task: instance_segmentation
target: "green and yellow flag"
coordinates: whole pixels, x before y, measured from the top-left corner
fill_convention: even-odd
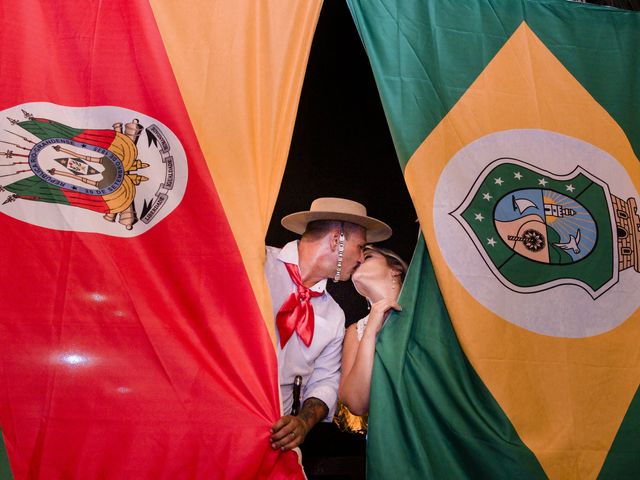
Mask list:
[[[348,1],[370,59],[401,165],[420,220],[424,241],[420,241],[400,300],[405,310],[389,322],[379,341],[373,379],[368,454],[368,478],[637,478],[640,474],[640,394],[640,219],[637,208],[640,188],[639,58],[640,14],[559,0],[470,0],[455,2],[440,0]]]

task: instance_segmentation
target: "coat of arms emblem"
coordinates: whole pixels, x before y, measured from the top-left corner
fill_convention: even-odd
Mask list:
[[[60,221],[61,229],[73,229],[130,236],[145,231],[176,205],[183,193],[186,180],[186,163],[183,150],[177,139],[166,127],[147,117],[142,121],[139,114],[114,107],[93,107],[106,109],[109,115],[99,114],[97,120],[129,114],[129,118],[111,122],[100,129],[94,125],[84,126],[80,118],[87,118],[86,112],[75,121],[66,108],[47,104],[31,104],[5,111],[6,119],[0,134],[0,144],[4,147],[0,151],[0,211],[20,218],[25,209],[48,205],[50,216],[63,211],[68,219],[72,212],[86,212],[76,225],[66,228],[68,221]],[[42,225],[55,227],[55,218]],[[10,211],[12,204],[21,204],[19,209]],[[120,234],[113,229],[119,226],[124,232]],[[60,119],[60,110],[65,113],[65,120]],[[111,223],[112,227],[102,228]]]
[[[630,172],[623,167],[624,163],[607,152],[586,141],[542,129],[515,129],[491,133],[467,145],[450,158],[440,175],[433,197],[433,214],[437,244],[449,270],[475,300],[503,319],[532,331],[546,335],[580,338],[609,331],[624,322],[640,305],[640,297],[634,294],[640,287],[640,221],[637,190]]]
[[[611,193],[607,184],[579,166],[569,175],[556,175],[514,158],[501,158],[492,162],[478,178],[463,203],[452,214],[458,219],[491,270],[506,287],[522,293],[540,291],[562,284],[574,284],[583,288],[595,299],[617,281],[619,272],[627,268],[640,269],[640,219],[635,198],[623,199]]]

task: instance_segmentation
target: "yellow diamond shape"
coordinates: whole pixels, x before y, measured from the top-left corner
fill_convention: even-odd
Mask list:
[[[533,452],[550,478],[596,478],[640,382],[640,358],[637,340],[640,336],[640,311],[636,310],[622,325],[606,333],[586,338],[565,338],[544,336],[513,325],[486,308],[468,293],[449,268],[438,246],[434,226],[434,198],[437,182],[448,161],[460,150],[481,137],[500,131],[516,129],[543,129],[583,140],[605,151],[620,162],[631,178],[637,190],[640,182],[640,165],[622,129],[546,47],[524,22],[515,32],[457,103],[412,156],[405,171],[405,178],[416,207],[443,294],[461,345],[472,364],[510,420],[523,441]]]

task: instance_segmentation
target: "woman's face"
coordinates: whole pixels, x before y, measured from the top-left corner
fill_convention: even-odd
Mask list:
[[[373,250],[365,250],[364,255],[364,261],[356,270],[352,276],[352,280],[357,290],[361,295],[366,296],[368,291],[376,288],[378,282],[388,282],[392,279],[393,269],[388,265],[387,261],[383,255]]]

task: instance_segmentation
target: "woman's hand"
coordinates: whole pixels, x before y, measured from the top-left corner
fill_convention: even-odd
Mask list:
[[[370,311],[365,332],[370,331],[375,335],[377,335],[381,329],[390,313],[391,309],[401,312],[402,308],[395,299],[390,299],[386,298],[378,301],[373,304]]]

